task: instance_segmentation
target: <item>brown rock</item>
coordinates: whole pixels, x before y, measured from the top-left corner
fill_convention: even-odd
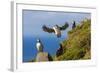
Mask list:
[[[49,61],[48,57],[48,53],[44,52],[39,52],[36,57],[36,61],[38,62],[43,61]]]

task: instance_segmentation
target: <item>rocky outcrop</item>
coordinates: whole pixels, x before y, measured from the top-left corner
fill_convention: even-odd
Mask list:
[[[38,54],[37,52],[36,61],[36,62],[47,61],[53,61],[52,57],[46,52],[39,52]]]

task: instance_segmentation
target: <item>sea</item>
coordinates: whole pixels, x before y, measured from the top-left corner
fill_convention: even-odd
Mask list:
[[[38,38],[34,37],[23,37],[23,62],[28,62],[36,58],[36,56],[38,52],[36,46],[37,40]],[[44,52],[48,52],[51,56],[55,56],[56,54],[57,49],[59,48],[59,44],[65,39],[67,38],[65,37],[58,38],[56,37],[40,37],[39,39],[40,39],[42,43],[44,48],[43,49]]]

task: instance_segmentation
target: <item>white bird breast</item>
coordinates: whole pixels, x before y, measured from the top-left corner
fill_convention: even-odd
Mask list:
[[[36,45],[38,52],[41,48],[42,50],[42,46],[41,43],[37,43]]]
[[[61,33],[61,32],[59,28],[57,28],[53,27],[54,30],[56,35],[62,34]]]

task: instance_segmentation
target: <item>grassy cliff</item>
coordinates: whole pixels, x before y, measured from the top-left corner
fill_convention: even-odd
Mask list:
[[[68,32],[68,38],[62,42],[63,47],[64,51],[62,55],[58,57],[55,58],[58,60],[75,60],[86,59],[90,59],[91,57],[91,20],[87,19],[89,20],[85,20],[80,23],[80,25],[78,25],[73,29]]]

